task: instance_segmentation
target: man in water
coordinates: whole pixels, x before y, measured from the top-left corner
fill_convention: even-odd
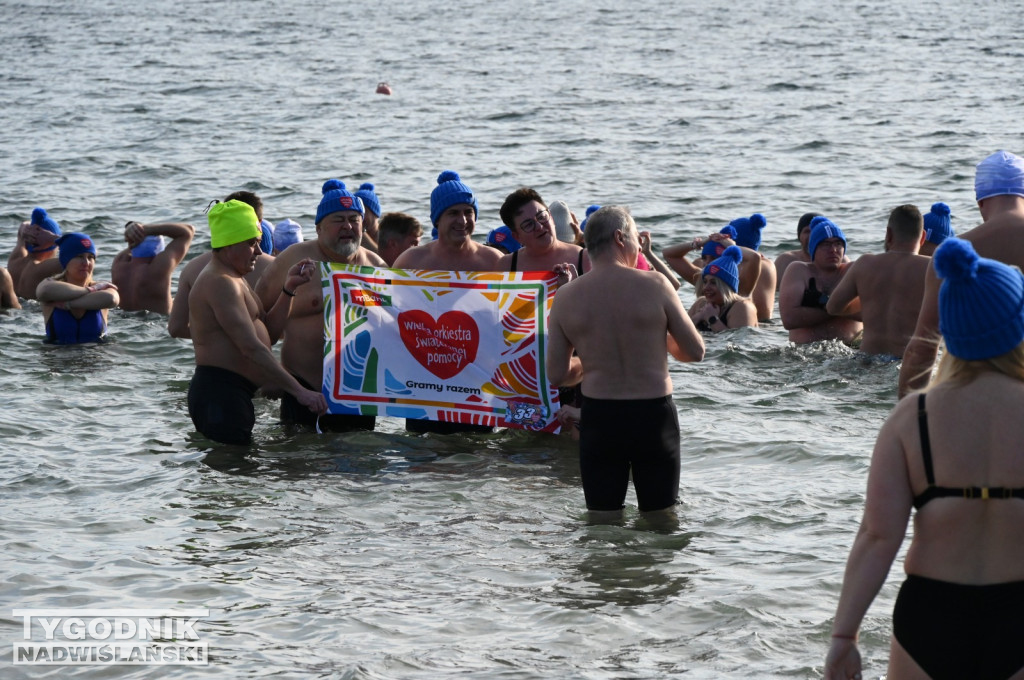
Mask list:
[[[276,258],[257,284],[256,293],[268,309],[282,296],[292,298],[291,308],[285,323],[281,359],[283,366],[306,388],[319,390],[323,382],[323,296],[318,269],[312,262],[330,262],[354,265],[385,267],[386,263],[375,253],[361,246],[364,208],[361,200],[347,190],[340,180],[328,180],[323,186],[321,199],[316,216],[316,239],[292,245]],[[319,419],[319,428],[336,432],[375,429],[374,416],[331,414]],[[312,426],[316,425],[316,418],[290,395],[286,394],[282,396],[280,414],[283,422]],[[294,288],[288,288],[286,278],[293,267],[303,262],[310,262],[310,282]]]
[[[438,237],[424,245],[411,248],[402,253],[394,263],[393,267],[405,269],[456,271],[500,271],[501,251],[473,241],[472,236],[478,213],[478,205],[476,197],[455,171],[445,170],[438,176],[437,183],[431,194],[431,219],[438,232]],[[464,432],[489,432],[493,429],[487,426],[414,419],[406,419],[406,429],[417,433],[427,432],[445,434]]]
[[[811,263],[793,262],[787,268],[779,292],[779,311],[784,326],[789,332],[789,341],[800,344],[837,339],[848,344],[852,343],[862,331],[863,325],[859,318],[859,302],[846,310],[848,316],[837,317],[825,310],[830,295],[846,273],[849,263],[844,262],[847,242],[843,233],[831,220],[820,216],[812,219],[808,250],[811,257]]]
[[[774,264],[776,268],[778,285],[780,285],[786,269],[788,265],[794,262],[800,262],[809,263],[811,259],[808,249],[808,245],[810,234],[810,224],[813,219],[821,215],[814,212],[807,212],[799,218],[797,228],[798,240],[801,246],[799,249],[785,252],[777,256]]]
[[[50,217],[45,209],[37,207],[33,211],[30,221],[23,222],[19,227],[16,244],[8,258],[8,270],[12,279],[16,295],[27,300],[36,299],[36,290],[40,282],[63,271],[63,267],[57,256],[57,239],[62,233],[58,223]]]
[[[213,251],[209,263],[195,280],[190,296],[189,321],[195,355],[196,368],[188,392],[189,414],[198,431],[217,442],[249,445],[255,420],[252,398],[260,386],[283,390],[313,414],[323,414],[328,406],[320,391],[303,388],[277,361],[270,349],[271,340],[263,307],[243,277],[254,268],[260,252],[259,242],[262,234],[255,211],[242,201],[233,200],[213,205],[208,214]],[[290,272],[286,284],[296,286],[310,279],[311,273],[300,266]],[[289,299],[271,311],[269,316],[278,316],[288,311]]]
[[[681,361],[702,361],[705,349],[703,341],[666,278],[659,273],[635,270],[640,245],[636,226],[628,211],[620,206],[605,206],[590,216],[584,237],[592,266],[590,272],[560,287],[556,295],[549,318],[547,370],[552,383],[563,387],[581,382],[583,396],[580,417],[580,465],[587,508],[599,519],[620,517],[631,473],[641,512],[666,511],[677,503],[680,470],[678,414],[672,399],[673,386],[668,370],[667,353]]]
[[[6,268],[0,267],[0,309],[20,309],[21,307],[19,299],[15,292],[13,280],[9,272]]]
[[[830,315],[845,316],[848,310],[855,310],[859,299],[860,315],[863,321],[863,338],[860,348],[865,353],[900,358],[911,338],[923,297],[925,276],[931,258],[918,254],[924,235],[922,215],[917,207],[909,204],[898,206],[890,212],[884,242],[885,252],[880,254],[864,254],[851,264],[829,298],[825,309]]]
[[[207,252],[193,259],[183,268],[178,280],[178,286],[168,320],[168,331],[171,336],[186,339],[191,337],[189,326],[189,296],[193,283],[212,258],[212,252]],[[262,224],[263,218],[263,203],[261,198],[253,192],[245,191],[237,191],[225,197],[224,201],[238,200],[251,206]],[[275,259],[261,249],[253,269],[243,276],[252,289],[254,289],[262,274]],[[261,242],[265,234],[261,226]]]
[[[145,224],[132,221],[125,225],[125,240],[129,246],[115,256],[111,270],[111,280],[120,290],[120,307],[127,311],[146,310],[161,314],[169,314],[172,306],[171,281],[174,270],[187,254],[194,235],[194,226],[184,223],[167,223]],[[164,237],[171,240],[166,244]]]
[[[413,216],[403,213],[390,212],[383,215],[380,220],[378,228],[379,242],[379,248],[378,253],[386,263],[388,267],[392,266],[399,256],[407,250],[418,246],[422,233],[421,223]]]
[[[1024,269],[1024,167],[1024,158],[1005,151],[998,151],[981,161],[976,167],[975,182],[976,199],[983,223],[959,237],[969,241],[980,256]],[[899,377],[899,398],[927,384],[938,350],[938,293],[941,282],[930,267],[927,272],[924,296],[913,337],[906,349]]]

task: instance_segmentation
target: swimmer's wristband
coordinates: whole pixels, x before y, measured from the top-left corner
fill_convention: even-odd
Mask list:
[[[282,287],[282,293],[290,297],[295,297],[295,293],[293,292],[288,291],[283,285]]]

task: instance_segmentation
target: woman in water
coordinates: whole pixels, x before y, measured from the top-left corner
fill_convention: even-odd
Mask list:
[[[119,298],[116,286],[108,282],[94,282],[92,276],[95,264],[96,249],[90,237],[82,233],[72,232],[64,235],[57,240],[59,247],[59,258],[63,271],[56,276],[46,279],[39,284],[36,292],[37,298],[42,305],[46,334],[44,342],[52,344],[73,344],[105,341],[108,309],[118,305]]]
[[[916,508],[913,537],[903,564],[907,575],[895,603],[888,678],[971,678],[975,680],[1018,678],[1024,669],[1024,541],[1019,540],[1024,530],[1024,421],[1019,414],[1024,398],[1024,277],[1019,270],[978,256],[969,242],[951,237],[936,250],[932,266],[943,281],[939,294],[939,324],[946,350],[930,387],[899,402],[879,432],[870,466],[863,519],[848,560],[825,667],[826,680],[861,678],[862,667],[857,645],[858,627],[884,581],[904,538],[912,508]]]
[[[689,311],[691,319],[699,330],[718,332],[733,328],[752,326],[758,326],[757,311],[751,299],[738,295],[737,290],[739,283],[739,267],[743,257],[743,252],[737,245],[726,247],[721,256],[704,266],[701,288],[702,297],[698,298]]]

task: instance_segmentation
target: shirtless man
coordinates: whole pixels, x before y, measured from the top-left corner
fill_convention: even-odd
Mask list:
[[[191,337],[189,326],[189,297],[193,283],[212,258],[212,252],[207,252],[191,260],[183,269],[179,276],[177,292],[176,291],[168,320],[168,332],[173,337],[186,339]],[[250,191],[237,191],[227,196],[223,201],[238,200],[251,206],[262,224],[263,218],[263,207],[262,198]],[[261,250],[253,269],[243,276],[251,288],[255,287],[263,273],[275,259]],[[261,242],[263,238],[263,231],[261,226]]]
[[[364,213],[362,226],[363,234],[361,245],[372,252],[379,254],[380,241],[379,226],[382,210],[379,198],[375,192],[375,185],[367,182],[361,184],[358,190],[353,194],[361,199],[364,209]]]
[[[779,307],[783,325],[789,332],[789,340],[797,344],[836,339],[848,344],[853,342],[864,327],[859,318],[859,302],[854,302],[853,307],[846,309],[848,316],[840,317],[831,315],[825,308],[830,295],[847,271],[849,264],[844,262],[846,243],[845,234],[832,222],[823,216],[812,219],[809,243],[809,252],[812,259],[810,263],[794,262],[788,266],[779,291]]]
[[[564,285],[557,291],[549,318],[547,370],[552,383],[562,386],[581,382],[583,397],[580,419],[580,465],[587,508],[599,519],[620,517],[631,472],[641,512],[669,511],[677,502],[680,469],[678,415],[672,399],[673,386],[668,370],[667,353],[681,361],[702,361],[705,346],[672,287],[660,273],[635,270],[640,245],[636,227],[626,208],[606,205],[591,216],[584,234],[592,265],[591,272]]]
[[[343,182],[333,179],[324,183],[316,217],[316,239],[292,245],[277,257],[257,284],[256,293],[267,309],[282,297],[292,298],[292,304],[284,328],[284,340],[281,351],[281,364],[306,388],[319,390],[323,382],[323,354],[324,340],[323,295],[318,267],[309,282],[294,288],[287,288],[286,278],[293,267],[302,262],[332,262],[353,265],[385,267],[386,263],[375,253],[361,246],[364,208],[361,200],[347,190]],[[319,426],[323,431],[342,432],[357,430],[374,430],[375,416],[331,414],[319,418]],[[281,402],[280,415],[283,422],[314,427],[317,423],[316,418],[290,395],[284,394]]]
[[[278,363],[270,349],[271,339],[262,306],[243,277],[252,270],[260,253],[261,228],[253,208],[240,201],[233,200],[214,205],[208,213],[213,251],[210,261],[194,282],[190,296],[190,320],[196,367],[188,392],[189,413],[198,431],[216,442],[249,445],[255,420],[252,397],[260,386],[283,390],[314,414],[325,413],[326,400],[319,391],[305,389]],[[288,279],[291,286],[310,279],[312,272],[298,267]],[[270,316],[279,317],[288,310],[290,298],[270,311]]]
[[[421,223],[413,216],[403,213],[390,212],[383,215],[378,225],[379,247],[378,253],[386,263],[388,267],[392,266],[399,256],[408,249],[418,246],[422,233]]]
[[[50,217],[44,209],[36,207],[33,211],[30,221],[23,222],[19,227],[16,244],[9,255],[8,270],[12,279],[16,295],[26,300],[35,299],[37,287],[42,281],[63,271],[63,266],[59,263],[56,239],[62,234],[58,223]]]
[[[798,240],[800,244],[800,249],[785,252],[777,256],[774,264],[777,272],[777,280],[780,285],[784,274],[784,273],[789,264],[793,262],[800,262],[809,263],[811,260],[808,250],[808,245],[810,234],[810,224],[813,218],[821,216],[819,213],[809,212],[801,216],[798,221],[797,230]]]
[[[1007,151],[999,151],[984,159],[976,166],[975,183],[976,200],[983,222],[960,237],[971,242],[975,250],[980,256],[1024,268],[1024,167],[1024,159]],[[941,282],[931,267],[927,272],[924,297],[913,336],[905,352],[899,378],[899,398],[927,384],[938,351],[938,293]]]
[[[431,220],[438,233],[437,239],[403,252],[394,263],[394,268],[451,271],[499,271],[502,254],[499,250],[473,241],[472,236],[478,213],[478,202],[470,187],[463,183],[458,173],[446,169],[438,177],[436,186],[431,193]],[[406,419],[406,428],[412,432],[446,434],[462,432],[490,432],[492,428],[485,426],[414,419]]]
[[[115,256],[111,270],[111,280],[120,290],[120,307],[127,311],[145,310],[161,314],[169,314],[172,306],[171,281],[174,270],[187,254],[194,235],[194,226],[184,223],[167,223],[145,224],[132,221],[125,225],[125,240],[129,246]],[[170,238],[170,243],[164,244],[164,237]]]
[[[472,240],[478,212],[477,200],[471,189],[461,181],[457,172],[446,170],[439,175],[437,185],[431,193],[431,221],[438,231],[437,239],[407,250],[398,257],[394,264],[395,268],[452,271],[500,271],[499,262],[503,253]]]
[[[848,267],[845,275],[833,291],[826,305],[826,312],[836,316],[845,316],[848,310],[856,309],[856,299],[860,302],[860,316],[863,321],[863,338],[860,349],[867,354],[901,357],[913,333],[924,292],[924,282],[930,259],[917,253],[924,239],[923,220],[919,209],[912,205],[901,205],[891,211],[886,229],[884,254],[863,254]]]

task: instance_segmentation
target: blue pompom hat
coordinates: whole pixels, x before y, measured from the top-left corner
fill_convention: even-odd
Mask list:
[[[367,182],[360,185],[359,189],[355,193],[363,202],[365,208],[371,211],[375,216],[380,217],[382,213],[380,201],[375,192],[375,185]]]
[[[344,183],[337,179],[330,179],[323,184],[322,191],[323,195],[318,207],[315,220],[317,226],[323,218],[333,213],[341,211],[354,211],[363,216],[364,210],[361,199],[348,191]]]
[[[585,219],[581,222],[580,227],[581,232],[584,232],[589,218],[593,213],[600,209],[601,206],[597,204],[593,204],[588,206],[585,212]]]
[[[756,250],[758,250],[762,239],[761,232],[766,225],[766,219],[761,213],[756,213],[748,218],[746,217],[738,218],[730,222],[730,226],[735,228],[737,235],[735,240],[738,245]]]
[[[704,276],[711,275],[717,277],[728,285],[733,292],[737,292],[739,280],[738,266],[743,258],[742,250],[737,246],[733,245],[726,248],[721,256],[706,266],[703,270],[702,275]]]
[[[510,253],[519,250],[522,246],[514,236],[511,230],[506,226],[503,225],[490,231],[487,237],[487,243],[500,246]]]
[[[35,207],[31,215],[30,223],[58,236],[62,235],[62,231],[58,223],[49,216],[46,210],[40,207]],[[58,246],[55,245],[37,249],[33,245],[26,244],[26,248],[28,252],[49,252]]]
[[[824,240],[832,238],[838,238],[842,240],[844,247],[844,251],[847,246],[847,240],[841,229],[830,220],[822,215],[814,218],[811,222],[811,232],[808,244],[808,251],[813,262],[817,246]]]
[[[478,202],[470,187],[462,182],[458,173],[451,170],[443,170],[437,178],[437,185],[431,193],[431,222],[435,226],[443,213],[450,207],[460,204],[467,204],[473,207],[475,215],[478,215]]]
[[[66,269],[73,258],[85,253],[90,253],[95,256],[97,252],[95,247],[90,237],[84,233],[76,232],[70,232],[59,237],[56,242],[59,247],[59,258],[62,268]]]
[[[1000,150],[987,157],[976,166],[975,184],[976,200],[980,201],[985,198],[1000,195],[1013,195],[1024,196],[1024,159],[1014,154]]]
[[[708,256],[719,257],[723,254],[727,246],[720,242],[712,240],[708,240],[704,245],[700,256],[704,257]],[[730,225],[726,225],[719,233],[724,234],[734,241],[737,237],[736,229]]]
[[[1024,340],[1024,273],[1000,262],[978,256],[970,242],[953,237],[943,242],[933,254],[933,266],[938,276],[943,279],[939,293],[939,325],[947,350],[956,357],[966,360],[982,360],[996,357],[1011,351]]]
[[[932,205],[929,212],[923,216],[925,233],[928,241],[938,245],[948,238],[954,235],[951,227],[950,208],[946,203],[938,202]]]

